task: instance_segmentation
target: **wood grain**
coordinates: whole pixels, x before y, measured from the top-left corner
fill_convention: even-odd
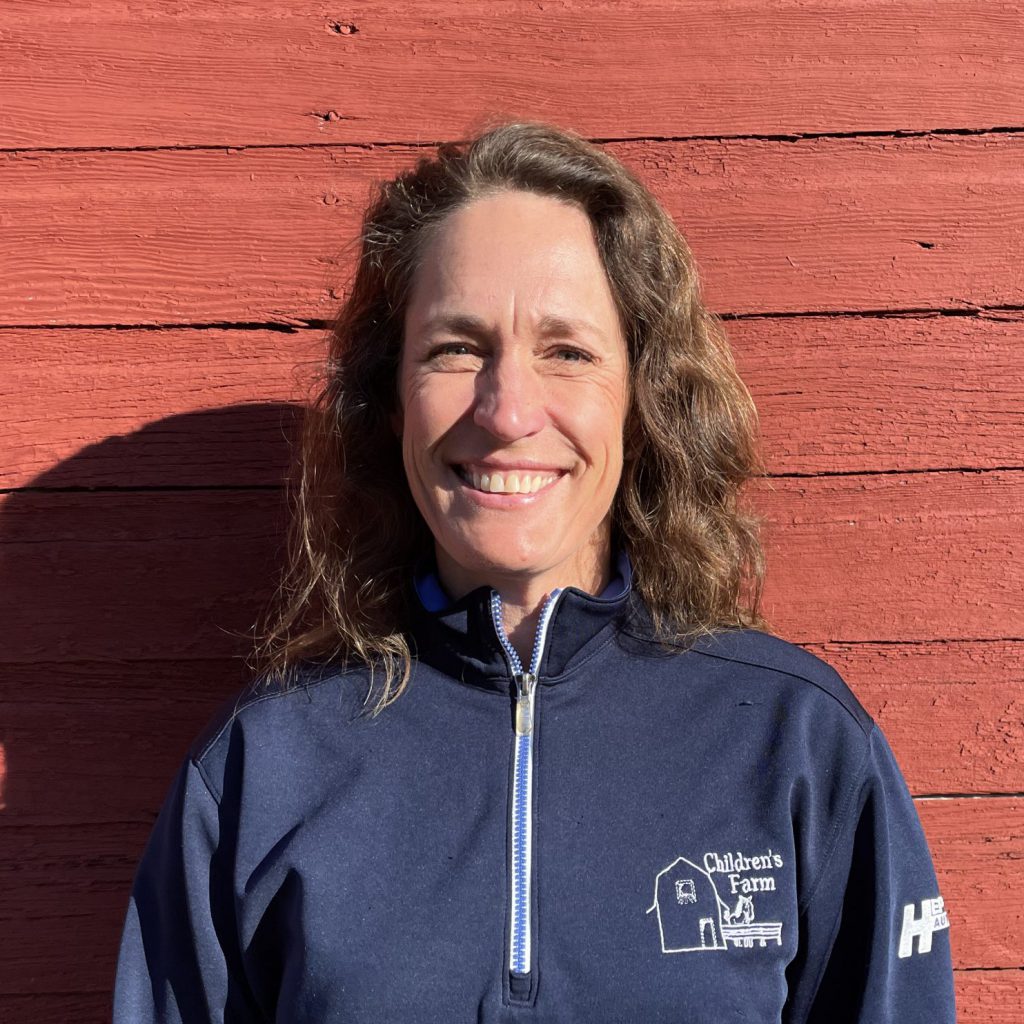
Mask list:
[[[1019,1024],[1021,1008],[1024,1004],[1024,969],[1012,970],[987,969],[970,971],[956,971],[955,976],[958,1019],[962,1024]]]
[[[0,325],[256,324],[302,324],[331,316],[348,285],[360,215],[374,182],[410,165],[421,152],[407,146],[292,149],[96,151],[0,154]],[[993,137],[813,138],[787,143],[771,140],[706,140],[620,143],[607,146],[655,192],[684,234],[697,258],[709,306],[721,313],[949,310],[1024,306],[1024,208],[1021,204],[1024,133]]]
[[[1024,890],[1020,885],[1020,850],[1024,835],[1024,800],[1017,798],[919,800],[917,806],[935,863],[940,889],[949,908],[951,943],[956,967],[1024,967],[1024,948],[1019,941],[1024,925]]]
[[[169,328],[157,331],[125,329],[0,329],[0,433],[6,438],[0,473],[1,487],[272,485],[280,484],[289,453],[281,443],[292,436],[302,403],[313,397],[325,350],[323,329]],[[759,411],[766,461],[772,475],[905,471],[956,468],[962,470],[1021,468],[1024,463],[1024,317],[1007,314],[983,316],[801,317],[753,318],[724,325]]]
[[[392,3],[362,2],[335,8],[316,3],[257,0],[126,7],[108,0],[86,5],[37,1],[5,4],[4,58],[0,63],[0,93],[7,98],[0,143],[4,147],[217,146],[434,140],[459,137],[485,111],[564,119],[589,137],[603,138],[987,128],[1021,124],[1023,18],[1018,4],[975,0],[905,0],[898,4],[743,0],[567,2],[405,0],[398,18]]]
[[[765,610],[776,631],[797,642],[846,641],[920,642],[935,639],[1021,640],[1021,594],[1024,590],[1024,561],[1021,550],[1024,521],[1024,477],[1015,471],[950,472],[787,478],[759,482],[754,508],[768,517],[764,530],[772,571],[765,589]]]
[[[765,609],[777,633],[798,643],[1019,640],[1024,506],[1024,480],[1018,472],[993,472],[776,479],[763,485],[753,508],[765,518],[772,572],[765,593]],[[215,610],[225,611],[224,599],[251,576],[240,568],[256,559],[265,572],[285,521],[279,493],[200,489],[192,491],[15,493],[4,503],[2,544],[8,580],[29,584],[6,588],[3,599],[14,628],[0,658],[16,662],[46,657],[46,651],[79,658],[102,657],[122,631],[118,611],[137,608],[135,636],[116,643],[122,658],[188,654],[177,647],[182,630],[190,635],[193,656],[213,637],[201,621]],[[185,611],[180,619],[167,604],[167,594],[176,594]],[[83,623],[81,609],[106,609],[106,621],[98,621],[91,610]]]

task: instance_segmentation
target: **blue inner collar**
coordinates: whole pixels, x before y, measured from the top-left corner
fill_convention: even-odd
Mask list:
[[[507,655],[497,631],[492,600],[493,588],[483,584],[455,601],[446,593],[438,578],[434,551],[428,552],[414,566],[407,633],[414,656],[420,662],[468,684],[509,694],[512,683]],[[545,686],[567,677],[571,667],[629,615],[635,601],[632,565],[625,552],[618,550],[615,559],[615,575],[599,595],[591,595],[571,585],[562,589],[550,614],[545,651],[538,673]]]

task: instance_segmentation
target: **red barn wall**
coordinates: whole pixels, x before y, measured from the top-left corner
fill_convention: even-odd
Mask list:
[[[588,2],[197,3],[152,4],[8,2],[0,11],[0,485],[2,810],[0,814],[0,1021],[106,1021],[116,952],[133,871],[180,756],[216,705],[245,681],[246,635],[271,593],[284,521],[282,481],[299,404],[351,266],[351,240],[371,184],[493,113],[550,119],[580,131],[629,163],[665,203],[696,252],[709,305],[722,316],[760,411],[770,477],[757,487],[771,563],[765,609],[779,633],[835,664],[888,733],[918,804],[950,912],[961,1020],[974,1024],[1010,1024],[1024,1017],[1024,541],[1024,16],[1020,5],[989,0]]]

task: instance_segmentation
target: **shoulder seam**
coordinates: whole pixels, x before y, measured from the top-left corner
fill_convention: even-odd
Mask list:
[[[729,655],[716,653],[695,647],[691,649],[695,653],[720,660],[743,664],[799,679],[814,687],[828,696],[842,707],[846,712],[856,723],[866,738],[870,736],[872,730],[876,724],[870,714],[864,709],[867,722],[862,722],[860,716],[841,698],[817,681],[799,672],[764,664],[763,662],[750,660]],[[839,677],[839,673],[825,662],[821,662]]]
[[[217,793],[216,789],[211,780],[208,776],[204,766],[194,757],[190,757],[190,761],[195,768],[204,786],[213,800],[219,808],[221,802],[222,796]]]
[[[284,697],[301,689],[306,692],[330,681],[335,676],[329,675],[313,681],[308,682],[288,690],[276,690],[266,693],[257,695],[250,688],[252,684],[242,689],[236,698],[235,707],[231,714],[214,734],[192,758],[198,767],[204,775],[202,761],[227,729],[236,718],[249,708],[267,700]]]

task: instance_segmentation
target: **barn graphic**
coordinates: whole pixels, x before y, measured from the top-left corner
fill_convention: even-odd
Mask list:
[[[757,922],[753,898],[748,895],[739,895],[736,903],[731,907],[721,898],[711,872],[684,857],[680,856],[656,875],[654,901],[645,913],[656,913],[662,953],[696,952],[728,949],[730,944],[740,948],[766,947],[769,941],[781,946],[781,922]]]

